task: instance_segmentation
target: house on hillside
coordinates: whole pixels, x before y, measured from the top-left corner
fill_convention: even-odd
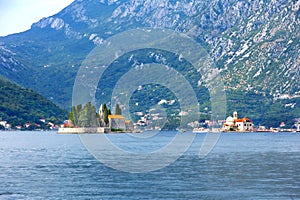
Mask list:
[[[0,121],[0,125],[4,127],[6,126],[7,122],[8,121]]]
[[[7,121],[0,121],[0,125],[4,127],[6,130],[10,130],[11,128],[11,124],[8,124]]]

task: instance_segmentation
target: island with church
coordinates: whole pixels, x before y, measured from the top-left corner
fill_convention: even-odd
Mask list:
[[[89,102],[83,106],[82,104],[72,107],[67,120],[65,120],[58,130],[58,133],[63,134],[82,134],[89,133],[93,134],[104,133],[138,133],[142,132],[141,130],[147,131],[148,130],[162,130],[162,127],[155,127],[151,126],[151,119],[155,120],[159,119],[159,114],[155,113],[151,115],[142,117],[138,122],[134,123],[132,121],[128,120],[122,115],[122,111],[119,104],[116,103],[114,115],[111,111],[106,104],[101,104],[97,113],[95,106],[93,106],[91,102]],[[232,115],[227,117],[226,120],[221,120],[217,123],[223,123],[222,128],[220,128],[216,131],[223,132],[300,132],[300,127],[299,123],[295,124],[298,129],[284,129],[285,124],[282,121],[279,128],[272,128],[268,129],[260,124],[258,128],[255,127],[253,122],[250,118],[244,117],[239,119],[237,111],[234,111]],[[205,120],[206,127],[200,125],[199,121],[192,122],[188,124],[192,129],[194,133],[205,133],[210,132],[209,127],[215,123],[210,120]]]
[[[117,104],[115,109],[115,113],[113,114],[106,104],[101,104],[98,112],[96,112],[96,108],[91,104],[93,103],[89,102],[83,106],[82,104],[72,107],[71,111],[68,116],[68,120],[65,120],[63,125],[59,128],[58,133],[61,134],[79,134],[92,133],[90,134],[97,133],[110,133],[139,132],[135,130],[133,124],[130,120],[128,120],[122,115],[122,111],[119,105]]]

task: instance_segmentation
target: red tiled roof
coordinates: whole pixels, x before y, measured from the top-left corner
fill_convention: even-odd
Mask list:
[[[252,120],[248,118],[244,118],[240,119],[235,119],[235,122],[252,122]]]
[[[235,119],[234,122],[244,122],[243,119]]]

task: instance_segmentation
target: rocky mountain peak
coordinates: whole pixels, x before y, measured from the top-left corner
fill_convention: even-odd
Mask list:
[[[29,68],[34,72],[37,81],[43,80],[45,85],[50,84],[43,77],[51,70],[52,76],[62,80],[69,80],[70,84],[66,89],[70,95],[73,79],[71,75],[76,74],[76,67],[80,66],[81,62],[85,57],[95,46],[103,43],[107,38],[127,30],[143,27],[167,28],[187,34],[204,47],[213,59],[222,76],[227,90],[242,93],[254,93],[258,95],[269,96],[275,101],[287,97],[292,100],[299,97],[300,91],[299,39],[300,35],[300,0],[287,1],[283,0],[254,0],[250,1],[240,0],[164,0],[76,0],[72,4],[55,15],[42,19],[33,25],[30,31],[12,36],[0,38],[2,59],[0,64],[5,69],[2,74],[10,74],[9,78],[14,79],[12,69],[19,71]],[[18,82],[37,89],[34,82],[24,79],[21,83],[18,78]],[[57,95],[44,89],[45,95],[52,97]],[[63,104],[61,99],[56,101]],[[15,60],[8,63],[7,60]],[[57,84],[56,88],[62,87]]]

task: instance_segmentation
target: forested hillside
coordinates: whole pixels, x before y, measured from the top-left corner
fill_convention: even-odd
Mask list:
[[[57,124],[62,122],[66,117],[66,112],[44,97],[30,89],[24,88],[1,77],[0,78],[0,118],[8,123],[12,124],[13,128],[18,125],[22,126],[26,123],[30,123],[34,124],[37,123],[41,123],[39,119],[44,119],[49,122]]]

